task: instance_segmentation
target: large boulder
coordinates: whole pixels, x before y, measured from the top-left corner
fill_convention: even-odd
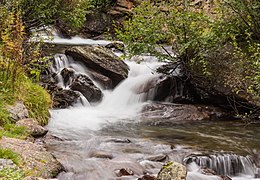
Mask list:
[[[173,162],[169,162],[165,164],[158,174],[157,179],[158,180],[185,180],[187,175],[187,170],[185,166],[179,163]]]
[[[128,76],[128,66],[121,60],[110,50],[104,47],[100,46],[77,46],[66,50],[64,54],[71,56],[75,61],[79,61],[83,62],[86,66],[86,67],[111,79],[113,87],[114,87]]]
[[[35,176],[40,176],[43,178],[50,178],[55,177],[57,176],[59,172],[63,170],[63,168],[59,162],[43,147],[45,146],[22,140],[11,138],[3,137],[0,141],[0,147],[5,149],[7,148],[18,154],[22,157],[24,163],[23,167],[23,171],[30,172],[30,175]]]
[[[94,85],[94,84],[90,78],[83,74],[78,74],[74,80],[73,78],[73,81],[70,87],[72,90],[81,92],[89,102],[95,102],[100,101],[102,97],[102,93],[100,89]]]

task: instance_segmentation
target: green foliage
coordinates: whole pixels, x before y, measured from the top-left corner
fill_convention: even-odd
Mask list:
[[[0,171],[0,179],[5,180],[19,180],[24,179],[25,176],[22,170],[9,168],[5,168],[1,170]]]
[[[18,126],[8,123],[10,124],[5,124],[3,129],[1,130],[0,131],[0,137],[4,137],[2,136],[13,138],[24,139],[29,136],[29,134],[26,128],[27,127]]]
[[[241,0],[230,0],[212,1],[211,8],[207,10],[203,7],[197,7],[189,1],[168,0],[170,1],[143,1],[138,7],[133,10],[132,15],[124,24],[123,28],[117,30],[118,38],[122,40],[126,44],[129,51],[134,54],[148,53],[163,57],[161,58],[181,62],[188,71],[186,75],[205,75],[213,81],[219,81],[232,88],[234,91],[239,93],[247,99],[259,104],[260,100],[259,77],[260,67],[259,59],[260,36],[260,2],[257,0],[251,0],[247,1]],[[157,51],[161,44],[171,45],[176,56],[172,57],[166,57]]]
[[[16,153],[9,149],[4,149],[0,148],[0,158],[4,159],[8,159],[12,160],[15,164],[19,166],[22,165],[23,162],[21,157]]]
[[[96,8],[102,7],[106,7],[112,5],[117,1],[114,0],[89,0],[91,4],[92,5]]]
[[[82,25],[85,19],[85,16],[88,11],[91,7],[89,0],[69,0],[71,1],[63,0],[41,0],[37,1],[33,0],[23,0],[19,1],[22,12],[22,14],[23,20],[27,29],[31,29],[37,27],[41,27],[44,25],[50,25],[56,23],[56,21],[61,21],[68,24],[69,27],[78,28]]]
[[[34,83],[29,79],[25,77],[24,77],[23,81],[23,85],[21,86],[22,90],[21,88],[22,93],[20,98],[24,101],[25,105],[29,111],[29,113],[30,117],[35,118],[41,125],[45,125],[48,123],[49,115],[50,117],[49,111],[48,111],[51,106],[51,98],[50,96],[44,88]]]

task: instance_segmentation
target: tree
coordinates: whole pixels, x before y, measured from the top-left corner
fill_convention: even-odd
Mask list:
[[[244,98],[259,105],[260,101],[260,78],[259,74],[260,70],[260,48],[259,29],[260,19],[260,2],[257,0],[213,0],[210,8],[199,7],[190,0],[170,0],[168,1],[144,1],[138,7],[134,9],[129,19],[124,23],[123,28],[117,30],[118,37],[127,45],[127,49],[133,54],[148,53],[161,56],[161,59],[168,59],[182,64],[185,68],[187,77],[203,76],[214,83],[221,82],[223,86],[227,86]],[[162,43],[172,46],[175,56],[166,56],[159,53],[156,49],[162,46]]]

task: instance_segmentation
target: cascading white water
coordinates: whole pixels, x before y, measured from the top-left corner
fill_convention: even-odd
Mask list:
[[[74,106],[67,109],[53,110],[51,112],[51,117],[52,117],[48,126],[49,129],[55,128],[56,129],[73,129],[74,131],[86,129],[92,130],[96,130],[102,127],[102,125],[110,122],[114,122],[120,120],[126,119],[130,120],[138,116],[138,113],[141,109],[145,102],[146,97],[146,93],[135,93],[136,89],[141,86],[150,79],[159,76],[154,70],[163,63],[155,62],[144,62],[140,64],[133,62],[126,62],[130,68],[129,74],[128,78],[119,84],[113,91],[109,90],[102,90],[104,95],[103,100],[98,104],[94,106],[85,105],[86,103],[82,105],[78,104]],[[66,88],[63,82],[62,78],[60,74],[63,68],[71,68],[78,72],[88,75],[88,71],[83,65],[74,61],[70,58],[68,58],[64,55],[59,54],[55,56],[54,66],[52,67],[52,71],[56,72],[58,79],[57,78],[58,83],[61,87]],[[97,86],[99,85],[94,82]]]
[[[240,155],[232,154],[218,154],[214,155],[207,155],[209,156],[201,155],[194,155],[187,157],[184,161],[189,164],[191,163],[195,163],[199,166],[203,168],[208,168],[214,170],[218,175],[239,176],[245,176],[244,178],[246,179],[246,175],[249,179],[259,175],[258,174],[257,169],[253,163],[253,162],[250,157],[238,156]],[[190,165],[193,166],[195,165]]]
[[[154,62],[145,61],[145,62],[138,64],[134,62],[126,62],[130,68],[129,77],[116,87],[113,91],[109,90],[104,90],[98,83],[94,82],[95,85],[101,89],[104,95],[102,101],[97,104],[90,104],[82,94],[80,101],[72,107],[65,109],[51,110],[51,119],[47,127],[48,127],[50,134],[63,138],[64,142],[53,142],[58,144],[54,149],[54,153],[57,152],[56,157],[65,164],[69,171],[67,175],[60,177],[66,177],[69,179],[106,179],[106,178],[115,179],[114,168],[129,167],[135,171],[137,175],[141,175],[145,170],[151,174],[157,174],[163,163],[146,160],[146,156],[155,155],[162,153],[167,155],[172,160],[180,162],[182,158],[178,153],[182,153],[182,148],[175,152],[169,145],[155,144],[143,139],[133,139],[126,141],[119,139],[119,143],[115,141],[113,135],[103,136],[97,133],[92,133],[106,125],[115,122],[137,120],[140,111],[148,99],[153,99],[147,96],[153,96],[153,91],[143,93],[137,92],[137,89],[150,80],[158,76],[154,70],[163,63]],[[231,178],[237,180],[254,179],[254,174],[260,174],[259,172],[253,172],[255,167],[242,157],[238,160],[243,168],[232,174],[232,159],[237,159],[233,157],[217,157],[209,162],[203,158],[188,165],[188,171],[187,180],[217,180],[221,177],[212,175],[205,175],[201,173],[201,166],[207,166],[204,164],[211,164],[210,169],[215,167],[219,174],[237,175]],[[57,74],[56,81],[61,88],[67,89],[70,82],[64,83],[60,73],[65,68],[71,69],[77,73],[88,75],[88,70],[81,64],[62,54],[56,54],[54,65],[51,70]],[[70,39],[63,39],[55,35],[53,42],[46,38],[46,42],[66,44],[101,44],[105,45],[109,43],[108,41],[98,41],[88,40],[77,37]],[[112,160],[93,158],[93,153],[108,153],[114,156]],[[145,57],[146,61],[152,58]],[[179,156],[175,160],[173,156]],[[224,166],[217,166],[218,163]],[[137,179],[136,176],[131,179]]]

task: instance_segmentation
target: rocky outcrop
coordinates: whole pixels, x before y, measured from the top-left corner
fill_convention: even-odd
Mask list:
[[[165,76],[170,76],[170,78],[177,82],[175,87],[178,87],[178,83],[181,89],[182,90],[178,92],[183,92],[184,98],[180,98],[186,103],[189,102],[197,104],[210,104],[210,105],[222,107],[223,109],[234,110],[236,114],[241,113],[248,113],[253,112],[253,118],[259,116],[259,111],[257,112],[259,108],[257,104],[254,104],[245,98],[240,94],[235,93],[232,88],[224,84],[223,81],[215,80],[218,78],[207,78],[206,76],[202,76],[190,75],[187,78],[187,74],[183,73],[186,69],[179,63],[169,63],[162,66],[156,70],[160,73],[165,74]],[[173,91],[169,93],[174,97],[177,91]],[[175,102],[173,97],[173,101],[168,102]],[[176,71],[178,72],[176,75]],[[183,101],[179,101],[182,103]]]
[[[149,104],[144,107],[142,111],[142,122],[139,123],[142,123],[152,125],[167,125],[199,121],[203,120],[218,119],[223,119],[228,118],[229,114],[218,108],[210,106],[200,105],[177,104],[166,103],[152,103],[154,104]]]
[[[66,89],[58,89],[52,92],[53,103],[53,107],[56,108],[67,108],[67,107],[72,105],[77,102],[78,98],[79,100],[80,95],[79,93],[72,90]]]
[[[37,121],[31,118],[26,118],[28,119],[24,119],[20,120],[17,122],[16,123],[17,126],[25,126],[29,132],[33,137],[40,137],[45,135],[48,131],[48,130],[41,126],[39,124]]]
[[[185,180],[187,175],[187,171],[185,166],[179,163],[173,162],[169,162],[165,164],[158,174],[157,179],[158,180]]]
[[[14,121],[17,121],[21,119],[28,118],[29,116],[29,115],[28,111],[23,103],[24,102],[17,101],[19,102],[17,102],[12,106],[8,106],[7,109],[11,116]]]
[[[189,92],[188,88],[186,88],[186,85],[180,77],[167,75],[162,74],[162,75],[155,77],[139,87],[136,88],[135,91],[138,94],[144,93],[147,94],[147,99],[154,101],[164,101],[176,103],[182,103],[193,102],[193,99]]]
[[[59,162],[48,152],[46,150],[42,145],[37,144],[23,140],[16,139],[3,137],[0,141],[0,147],[3,148],[7,148],[18,154],[22,157],[24,163],[23,170],[31,173],[31,175],[35,176],[39,176],[43,178],[51,178],[57,176],[58,174],[63,168]]]
[[[102,93],[100,89],[94,85],[94,84],[90,78],[85,75],[81,74],[78,74],[75,79],[74,78],[70,86],[71,91],[72,90],[81,92],[89,102],[95,102],[100,101],[102,97]]]
[[[112,86],[114,87],[128,76],[128,66],[121,60],[111,51],[104,47],[100,46],[76,46],[78,47],[73,47],[65,51],[65,54],[71,56],[75,61],[79,61],[83,62],[86,66],[88,68],[111,79],[112,81]]]

